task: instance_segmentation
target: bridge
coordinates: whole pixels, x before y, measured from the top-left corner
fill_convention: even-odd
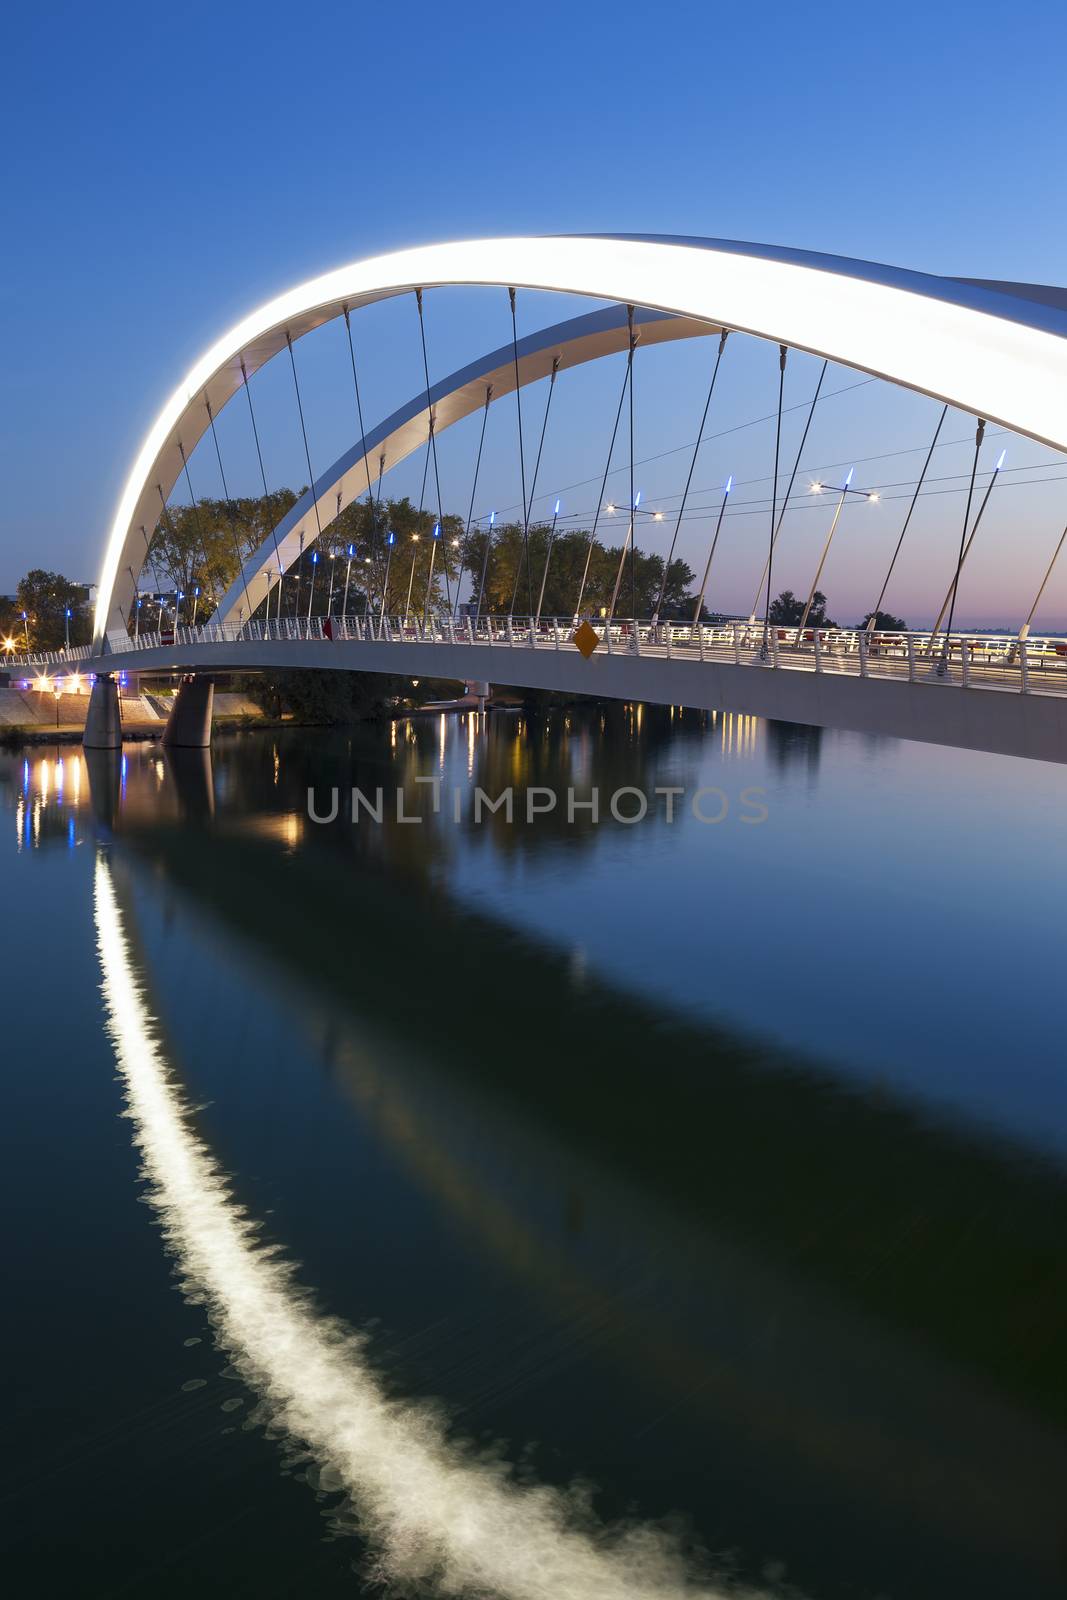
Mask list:
[[[128,476],[105,546],[91,645],[48,656],[10,652],[12,667],[41,675],[94,674],[86,743],[111,747],[121,741],[115,673],[165,671],[184,674],[167,737],[180,744],[210,739],[211,673],[289,667],[417,675],[728,710],[1058,761],[1067,760],[1067,640],[1032,630],[1067,535],[1052,528],[1032,604],[1011,634],[955,629],[961,577],[1004,463],[982,460],[991,425],[1060,452],[1067,450],[1067,291],[1036,285],[948,278],[805,251],[693,238],[594,236],[482,240],[430,246],[358,262],[303,284],[250,314],[203,355],[161,410]],[[935,401],[936,429],[886,545],[888,570],[871,571],[869,621],[851,629],[821,624],[818,589],[843,512],[880,494],[853,486],[853,471],[809,487],[825,498],[827,525],[805,604],[783,626],[772,608],[772,580],[830,362]],[[269,490],[250,379],[277,354],[290,369],[309,486],[253,550],[240,550],[232,583],[203,606],[178,589],[151,626],[144,590],[157,523],[166,522],[176,487],[197,507],[189,463],[205,440],[231,503],[217,420],[233,397],[243,394],[266,498]],[[690,490],[728,340],[742,336],[772,347],[773,453],[765,537],[752,554],[753,606],[723,620],[708,620],[734,477],[700,508]],[[533,515],[557,376],[616,355],[626,363],[581,575],[564,615],[544,602],[561,509]],[[642,510],[634,482],[634,352],[700,339],[711,341],[710,381],[683,488],[670,512]],[[879,624],[898,564],[950,409],[967,414],[974,437],[957,552],[930,599],[934,624],[923,631]],[[365,427],[352,323],[365,308],[403,295],[415,298],[423,379],[411,400],[372,427]],[[334,321],[344,327],[358,430],[353,444],[316,476],[295,352],[301,338]],[[522,544],[509,606],[493,609],[486,584],[495,551],[494,514],[474,513],[488,417],[505,398],[515,411]],[[512,339],[444,377],[431,380],[424,307],[434,291],[456,286],[508,292]],[[406,596],[396,534],[383,525],[382,479],[422,451],[421,511],[435,518],[414,606],[418,533],[413,538]],[[466,525],[434,569],[444,519],[437,448],[448,428],[482,418]],[[598,531],[618,509],[605,495],[629,400],[629,479],[623,514],[625,533],[615,581],[591,605],[590,562]],[[695,522],[705,523],[707,559],[689,618],[663,603],[671,561]],[[518,291],[550,292],[609,304],[519,338],[515,302]],[[342,515],[357,501],[370,512],[365,546],[348,545],[344,587],[315,583],[315,567]],[[664,521],[663,583],[643,617],[635,610],[637,530]],[[803,408],[783,406],[787,365],[793,353],[823,362],[815,392]],[[523,392],[536,383],[548,389],[535,461],[523,440]],[[784,410],[803,409],[804,429],[792,465],[782,455]],[[534,572],[530,534],[538,528],[546,550],[542,571]],[[516,608],[524,559],[526,610]]]

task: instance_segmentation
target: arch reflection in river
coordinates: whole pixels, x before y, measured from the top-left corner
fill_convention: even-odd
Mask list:
[[[663,1600],[684,1595],[710,1600],[723,1591],[689,1576],[673,1543],[650,1526],[595,1527],[581,1493],[517,1485],[503,1461],[453,1441],[433,1410],[387,1398],[367,1363],[364,1343],[356,1333],[316,1310],[288,1262],[257,1240],[255,1222],[235,1201],[170,1074],[159,1028],[139,978],[107,855],[101,851],[95,864],[94,909],[107,1022],[152,1206],[189,1289],[203,1297],[219,1343],[229,1351],[242,1376],[264,1400],[271,1422],[313,1453],[328,1480],[345,1490],[384,1580],[404,1583],[431,1582],[442,1594],[476,1593],[520,1600]]]

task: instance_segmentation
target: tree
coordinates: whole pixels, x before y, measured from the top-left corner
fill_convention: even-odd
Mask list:
[[[634,604],[635,589],[637,616],[650,616],[657,601],[663,577],[663,557],[636,550],[633,556],[633,574],[629,550],[623,561],[623,546],[605,547],[598,538],[591,544],[589,530],[571,530],[552,539],[549,525],[534,524],[528,531],[528,564],[521,524],[511,523],[494,530],[487,563],[485,559],[488,534],[483,530],[470,534],[466,568],[472,575],[472,594],[476,601],[484,561],[485,565],[485,590],[482,613],[505,615],[513,611],[524,617],[531,605],[536,613],[543,582],[544,593],[540,608],[542,617],[573,617],[581,591],[583,613],[596,614],[609,608],[618,581],[615,615],[628,617]],[[684,561],[674,560],[670,565],[661,614],[668,617],[694,603],[688,592],[695,576]]]
[[[781,592],[771,604],[769,611],[769,622],[779,626],[798,626],[803,618],[805,602],[794,595],[793,591],[787,589]],[[838,625],[826,616],[826,597],[821,591],[815,590],[807,620],[807,625],[814,628],[836,627]]]
[[[263,497],[245,497],[229,500],[200,499],[195,505],[171,507],[158,521],[149,544],[145,570],[147,580],[157,587],[184,594],[183,621],[192,618],[195,589],[200,588],[199,604],[195,608],[200,618],[208,616],[239,573],[242,563],[264,542],[296,501],[297,495],[287,487]]]
[[[904,619],[897,617],[890,613],[879,610],[875,613],[868,612],[859,625],[860,630],[866,629],[872,622],[873,616],[873,627],[875,631],[897,632],[907,632],[908,624]]]
[[[30,650],[57,650],[63,648],[68,638],[71,645],[89,643],[92,633],[90,610],[86,587],[75,584],[60,574],[42,569],[31,569],[18,584],[13,616],[7,630],[22,643],[28,630]],[[24,625],[22,616],[24,610],[28,617]]]

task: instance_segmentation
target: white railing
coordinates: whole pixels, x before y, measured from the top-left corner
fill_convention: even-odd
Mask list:
[[[684,659],[747,666],[1043,694],[1067,694],[1067,637],[956,633],[949,637],[941,633],[771,626],[743,620],[695,624],[590,618],[601,652],[651,658]],[[371,616],[287,617],[243,623],[208,623],[140,633],[135,637],[111,634],[105,655],[94,655],[89,645],[35,655],[10,655],[2,664],[13,672],[29,670],[57,678],[89,661],[106,667],[108,656],[180,651],[200,645],[306,642],[409,643],[575,652],[575,618],[376,616]],[[172,664],[151,662],[144,669]],[[484,675],[485,663],[473,670]]]

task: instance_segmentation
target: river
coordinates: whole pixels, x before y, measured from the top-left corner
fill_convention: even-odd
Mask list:
[[[1061,1596],[1067,1577],[1067,1104],[1062,993],[1064,768],[670,708],[619,708],[420,717],[347,730],[219,735],[211,755],[130,743],[119,760],[69,747],[0,752],[0,864],[5,930],[7,1309],[2,1336],[14,1397],[6,1462],[4,1560],[18,1594],[272,1596],[446,1593],[537,1600],[660,1600],[743,1591],[842,1600]]]

